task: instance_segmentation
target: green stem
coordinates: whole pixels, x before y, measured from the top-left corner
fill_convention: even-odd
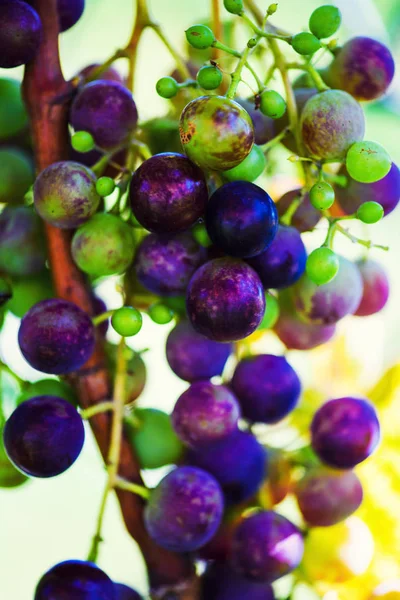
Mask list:
[[[88,420],[94,416],[101,413],[115,410],[114,409],[114,401],[106,401],[94,405],[86,409],[81,410],[81,415],[84,420]]]
[[[213,47],[219,49],[224,52],[235,57],[240,59],[242,57],[242,53],[216,40],[213,44]],[[257,84],[259,92],[263,91],[264,87],[265,87],[262,81],[257,74],[251,65],[246,60],[243,67],[247,68],[254,78]]]
[[[125,49],[118,49],[114,54],[103,63],[94,69],[89,76],[85,79],[85,83],[88,83],[100,78],[103,73],[117,60],[121,58],[126,58],[127,56]]]
[[[330,249],[333,249],[333,242],[335,234],[337,230],[337,222],[334,220],[329,222],[329,225],[327,235],[323,244],[321,245]]]
[[[303,196],[299,196],[292,201],[285,213],[281,216],[280,221],[283,225],[291,226],[290,225],[293,217],[298,207],[299,207],[303,200]]]
[[[262,29],[255,24],[244,12],[240,16],[248,25],[254,32],[257,36],[262,37],[268,39],[276,39],[287,42],[290,44],[292,39],[292,35],[283,35],[276,33],[267,32]],[[262,22],[265,27],[266,21],[265,17]]]
[[[339,231],[354,243],[359,244],[369,249],[374,248],[380,249],[385,251],[389,251],[389,247],[383,245],[375,244],[370,240],[364,240],[357,237],[352,234],[347,230],[343,228],[340,224],[336,222],[336,229]]]
[[[287,136],[290,131],[290,127],[287,127],[283,130],[273,138],[260,147],[265,151],[263,152],[266,152],[279,143]]]
[[[226,98],[232,99],[235,97],[238,86],[241,80],[241,74],[244,66],[246,62],[251,49],[249,46],[246,46],[245,50],[242,52],[241,57],[232,75],[232,79],[229,87],[226,94]]]
[[[112,317],[116,309],[112,309],[114,310],[109,310],[103,313],[92,318],[92,322],[94,326],[97,326],[105,321],[111,317]]]
[[[159,24],[151,23],[150,26],[155,32],[163,43],[175,61],[177,69],[181,76],[184,80],[192,78],[190,72],[185,62],[169,41],[161,28]]]
[[[325,91],[331,88],[326,85],[321,76],[318,72],[314,67],[314,66],[308,63],[287,63],[287,69],[291,69],[302,70],[308,73],[312,79],[318,91]]]
[[[150,490],[145,487],[126,480],[117,476],[115,483],[116,488],[131,492],[141,497],[146,500],[148,500],[151,494]]]

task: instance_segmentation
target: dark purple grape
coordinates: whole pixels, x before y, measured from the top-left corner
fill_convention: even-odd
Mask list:
[[[3,434],[3,426],[0,429],[0,488],[10,489],[18,487],[22,485],[28,481],[28,479],[23,473],[16,469],[9,459],[6,452],[4,447]]]
[[[60,299],[56,298],[42,301],[33,306],[21,321],[18,336],[19,345],[23,355],[29,364],[40,371],[53,374],[65,374],[79,369],[90,357],[94,349],[95,341],[94,327],[88,315],[73,303]]]
[[[142,596],[137,592],[133,589],[123,584],[117,583],[114,584],[116,595],[115,600],[142,600]]]
[[[386,92],[394,76],[395,68],[395,63],[392,55],[388,48],[380,42],[371,38],[361,36],[350,39],[336,54],[334,59],[326,71],[326,78],[330,86],[344,90],[360,101],[373,100],[378,98]]]
[[[152,157],[144,162],[134,173],[130,187],[130,200],[133,213],[144,228],[157,233],[175,233],[186,229],[196,222],[204,213],[208,199],[208,192],[205,178],[201,170],[182,154],[174,153],[162,153]]]
[[[307,192],[304,196],[301,202],[293,214],[290,225],[294,227],[301,233],[314,230],[315,227],[321,219],[321,213],[312,206]],[[279,217],[283,217],[295,199],[301,195],[301,189],[295,189],[284,194],[279,200],[276,205]]]
[[[30,6],[25,2],[18,0],[2,0],[0,3],[0,67],[5,68],[12,68],[26,64],[33,60],[37,52],[42,36],[42,25],[38,13]]]
[[[60,22],[60,31],[63,32],[69,29],[75,25],[81,17],[84,11],[85,5],[85,0],[58,0],[58,10]]]
[[[295,371],[283,356],[276,356],[268,354],[262,354],[257,356],[252,356],[242,359],[238,364],[235,370],[231,384],[233,390],[239,400],[244,417],[250,421],[272,424],[278,422],[290,413],[295,407],[299,399],[301,390],[301,383]]]
[[[237,398],[225,385],[215,385],[208,381],[198,381],[193,383],[178,399],[173,410],[171,417],[173,427],[177,435],[186,445],[195,448],[218,441],[225,438],[237,430],[240,413],[240,408]]]
[[[175,552],[188,552],[198,549],[209,541],[216,532],[221,522],[224,505],[222,492],[218,483],[211,475],[200,469],[188,466],[183,466],[175,469],[162,479],[158,486],[153,490],[145,510],[145,526],[151,538],[162,547]]]
[[[234,535],[232,555],[234,568],[244,576],[251,580],[268,582],[270,583],[291,572],[298,566],[303,556],[304,546],[302,534],[296,526],[280,514],[270,511],[261,511],[246,518],[239,524]]]
[[[16,276],[35,275],[44,269],[46,257],[46,248],[44,232],[41,221],[36,212],[30,207],[24,206],[10,207],[5,208],[0,215],[0,271]]]
[[[229,258],[221,258],[209,261],[195,272],[188,286],[187,299],[187,310],[189,318],[195,330],[209,338],[222,342],[229,342],[245,338],[256,330],[263,317],[265,309],[265,294],[260,280],[256,272],[244,262]]]
[[[273,119],[263,114],[260,110],[255,108],[255,101],[253,97],[248,99],[236,99],[236,102],[242,106],[248,113],[252,121],[254,130],[254,143],[258,145],[263,145],[272,139],[276,134],[275,125],[276,121]]]
[[[275,238],[267,250],[257,256],[251,258],[247,261],[250,265],[258,274],[265,289],[279,289],[288,287],[295,283],[301,276],[304,272],[307,258],[307,253],[299,232],[293,227],[288,227],[280,225]]]
[[[137,125],[138,115],[135,103],[130,92],[120,83],[108,80],[98,80],[87,84],[79,91],[72,104],[70,115],[70,123],[76,131],[86,130],[92,134],[96,143],[99,147],[107,149],[116,147],[125,141],[131,134]]]
[[[274,600],[275,597],[272,586],[268,583],[252,581],[243,577],[236,572],[227,564],[223,564],[216,562],[210,564],[201,579],[201,596],[202,600]]]
[[[329,341],[334,336],[336,329],[336,324],[324,325],[305,322],[294,312],[289,312],[281,311],[278,320],[274,326],[275,332],[288,349],[303,350],[309,350],[317,347]]]
[[[15,466],[25,474],[34,477],[46,478],[56,476],[67,470],[77,459],[82,449],[85,436],[82,419],[76,409],[68,402],[61,398],[53,396],[37,396],[22,403],[18,406],[7,421],[4,430],[4,445],[8,456]]]
[[[109,81],[114,81],[124,85],[125,81],[121,74],[113,67],[109,67],[104,71],[103,71],[99,79]],[[80,70],[76,77],[90,78],[94,71],[102,65],[99,63],[93,63]]]
[[[210,340],[195,331],[188,321],[180,321],[170,333],[167,339],[166,348],[166,353],[168,364],[176,375],[182,379],[191,382],[204,379],[210,379],[215,376],[221,375],[232,350],[232,344],[224,344]]]
[[[334,525],[344,520],[356,511],[361,504],[363,497],[363,489],[360,481],[354,471],[336,471],[323,467],[314,467],[296,484],[294,491],[299,507],[304,519],[309,525],[318,527]]]
[[[327,401],[315,414],[311,426],[311,433],[313,449],[322,461],[333,468],[350,469],[369,457],[378,445],[380,437],[380,428],[378,419],[375,409],[371,403],[364,399],[348,397]]]
[[[258,255],[270,246],[276,234],[278,226],[278,217],[274,202],[264,190],[255,184],[245,181],[233,181],[226,184],[216,190],[211,197],[207,206],[205,219],[208,233],[213,243],[229,255],[243,258]]]
[[[309,87],[299,87],[294,90],[294,94],[297,108],[298,116],[300,118],[305,105],[309,99],[317,94],[317,90],[312,85]],[[283,138],[282,142],[293,154],[298,154],[297,144],[294,136],[292,132],[290,132]],[[278,134],[289,126],[289,120],[288,113],[286,110],[284,114],[280,119],[275,120],[275,125],[276,133]]]
[[[202,448],[191,451],[188,456],[189,462],[211,473],[221,485],[228,505],[240,503],[252,497],[260,487],[267,471],[267,452],[252,434],[246,432],[238,431],[226,438]]]
[[[389,295],[389,282],[388,277],[383,267],[378,263],[370,259],[361,260],[356,263],[360,271],[363,282],[363,293],[361,301],[357,309],[354,314],[358,316],[366,316],[374,314],[382,310],[388,301]]]
[[[393,162],[391,168],[387,175],[378,181],[368,184],[358,182],[354,180],[348,175],[347,171],[344,166],[339,172],[340,175],[344,175],[348,178],[347,187],[336,186],[335,190],[336,198],[340,206],[346,214],[353,214],[365,202],[373,201],[381,204],[384,210],[384,216],[390,214],[396,207],[400,199],[400,170]]]
[[[185,294],[187,286],[191,277],[198,267],[207,260],[207,251],[195,241],[190,231],[173,235],[163,234],[151,234],[143,239],[136,252],[135,265],[137,278],[144,287],[155,294],[162,296],[173,296]]]
[[[89,562],[76,560],[70,560],[57,564],[45,573],[39,582],[36,589],[34,600],[117,600],[115,593],[115,585],[107,575],[99,568],[94,564]]]

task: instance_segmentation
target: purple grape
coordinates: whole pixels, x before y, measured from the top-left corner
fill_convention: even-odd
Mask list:
[[[260,487],[266,475],[267,467],[267,452],[252,434],[241,431],[237,431],[227,438],[206,446],[189,452],[188,459],[190,463],[211,473],[222,486],[227,504],[238,504],[252,497]]]
[[[41,221],[39,217],[31,207],[24,206],[10,207],[5,208],[0,215],[0,271],[16,276],[36,275],[45,268],[46,257],[46,247],[44,233]]]
[[[83,447],[85,434],[82,419],[75,408],[68,402],[61,398],[53,396],[37,396],[22,403],[18,406],[7,421],[4,430],[4,445],[8,456],[12,463],[25,474],[34,477],[46,478],[56,476],[64,472],[76,461]]]
[[[12,68],[26,64],[33,60],[37,52],[42,36],[42,25],[38,13],[30,6],[25,2],[18,0],[2,0],[0,3],[0,67],[5,68]]]
[[[296,313],[281,311],[277,322],[274,327],[275,332],[288,349],[303,350],[309,350],[317,347],[329,341],[334,336],[336,329],[336,324],[325,325],[303,322]]]
[[[263,114],[260,110],[255,108],[255,101],[253,97],[248,99],[236,99],[236,102],[242,106],[248,113],[252,121],[254,130],[254,143],[257,145],[262,145],[268,142],[276,135],[275,124],[275,120]]]
[[[364,399],[348,397],[327,401],[315,414],[311,426],[312,447],[320,459],[330,467],[342,469],[351,469],[370,456],[378,444],[380,437],[380,428],[378,419],[375,409],[371,403]]]
[[[268,582],[270,583],[291,572],[298,566],[302,558],[304,547],[303,537],[298,528],[283,516],[272,511],[261,511],[244,519],[239,525],[234,535],[232,555],[234,568],[244,576],[251,580]]]
[[[99,568],[94,564],[89,562],[76,560],[70,560],[57,564],[45,573],[39,582],[36,589],[34,600],[117,600],[115,593],[115,585],[107,575]]]
[[[386,92],[394,76],[395,64],[392,54],[387,47],[378,41],[370,38],[361,36],[350,39],[338,52],[326,72],[326,77],[330,86],[344,90],[360,101],[373,100],[378,98]]]
[[[385,216],[389,215],[396,207],[400,199],[400,170],[393,162],[391,169],[387,175],[378,181],[370,184],[361,183],[354,180],[348,175],[347,171],[344,166],[339,172],[340,175],[344,175],[349,179],[346,187],[336,186],[335,192],[337,200],[340,206],[346,214],[353,214],[364,202],[371,201],[377,202],[383,206]]]
[[[237,573],[227,564],[222,564],[216,562],[209,565],[201,580],[201,584],[202,600],[274,600],[275,597],[272,586],[268,583],[252,581],[243,577]]]
[[[238,401],[234,395],[225,385],[215,385],[208,381],[198,381],[191,384],[189,388],[178,398],[171,416],[172,425],[177,435],[186,445],[195,448],[218,441],[225,438],[237,430],[240,413],[240,407]]]
[[[209,261],[195,272],[189,284],[187,294],[187,310],[189,318],[195,330],[209,338],[222,342],[229,342],[245,338],[256,330],[263,317],[265,309],[265,296],[261,282],[256,272],[244,262],[229,258],[221,258]]]
[[[275,238],[269,248],[257,256],[251,258],[247,261],[253,269],[257,272],[265,289],[279,289],[288,287],[295,283],[301,276],[304,272],[307,258],[306,250],[299,233],[294,227],[288,227],[280,225]]]
[[[110,67],[103,71],[100,76],[101,80],[112,81],[125,85],[125,81],[121,74],[113,67]],[[81,69],[77,75],[77,77],[82,77],[85,79],[91,77],[94,71],[102,65],[99,63],[93,63]]]
[[[196,550],[208,542],[216,532],[221,522],[224,506],[223,497],[219,484],[211,475],[200,469],[188,466],[183,466],[175,469],[162,479],[158,486],[154,489],[146,506],[144,515],[146,528],[151,538],[162,547],[175,552],[188,552]]]
[[[295,308],[303,318],[316,324],[331,325],[337,322],[348,314],[353,314],[357,309],[360,303],[363,292],[363,281],[359,270],[356,265],[343,257],[339,256],[339,260],[340,264],[338,273],[332,281],[326,284],[319,286],[315,285],[305,274],[302,278],[295,286],[293,290],[293,298]]]
[[[356,511],[362,503],[363,495],[363,489],[360,481],[354,471],[336,471],[322,467],[315,467],[308,472],[297,484],[294,491],[301,512],[305,520],[309,525],[317,527],[334,525],[344,520]]]
[[[387,274],[380,264],[370,259],[361,260],[356,263],[360,271],[363,282],[363,293],[361,301],[357,309],[354,314],[358,316],[368,316],[376,313],[382,310],[388,301],[389,295],[389,282]]]
[[[221,375],[232,350],[232,344],[224,344],[210,340],[195,331],[188,321],[180,321],[170,333],[167,339],[166,348],[166,353],[168,364],[176,375],[182,379],[191,382],[204,379],[210,379],[215,376]]]
[[[278,226],[278,217],[274,202],[268,194],[260,187],[252,183],[244,181],[234,181],[225,184],[214,192],[209,201],[206,212],[206,225],[208,233],[213,243],[229,255],[243,258],[257,255],[266,250],[274,240]]]
[[[144,228],[157,233],[175,233],[186,229],[196,222],[204,213],[208,199],[208,192],[205,178],[201,170],[184,155],[176,153],[160,153],[147,160],[135,171],[130,184],[130,200],[133,213]]]
[[[309,87],[299,87],[294,90],[294,94],[297,108],[298,117],[300,118],[305,105],[309,99],[317,94],[317,90],[312,85]],[[293,154],[298,154],[297,144],[293,134],[291,131],[283,138],[282,142]],[[288,113],[286,110],[284,114],[280,119],[275,120],[276,135],[289,126],[289,120]]]
[[[69,29],[75,25],[79,20],[84,12],[85,4],[85,0],[58,0],[58,10],[60,22],[60,31],[63,32]]]
[[[87,84],[79,91],[72,104],[70,115],[70,123],[76,131],[86,130],[92,134],[97,145],[102,148],[109,149],[118,146],[126,140],[136,128],[138,117],[136,106],[131,94],[123,85],[117,82],[108,80],[98,80]]]
[[[162,296],[174,296],[184,294],[191,277],[198,267],[206,261],[207,251],[195,241],[190,231],[174,235],[162,234],[151,234],[144,238],[137,249],[135,261],[136,274],[139,281],[144,287],[155,294]]]
[[[280,421],[294,409],[299,399],[301,390],[301,383],[296,373],[283,356],[276,356],[267,354],[243,358],[238,364],[235,370],[231,384],[233,390],[239,400],[244,417],[250,421],[272,424]]]
[[[19,345],[22,353],[29,364],[40,371],[52,374],[65,374],[78,370],[90,357],[94,349],[95,341],[94,327],[88,315],[72,302],[54,298],[39,302],[31,308],[21,321],[18,336]]]
[[[308,192],[304,197],[292,216],[291,222],[291,226],[295,227],[300,233],[314,230],[315,227],[319,222],[321,218],[321,213],[311,205]],[[283,217],[283,216],[297,197],[301,195],[302,189],[295,189],[284,194],[279,200],[276,205],[279,217]]]
[[[115,600],[142,600],[142,596],[137,592],[133,589],[123,584],[117,583],[114,584],[116,595]]]

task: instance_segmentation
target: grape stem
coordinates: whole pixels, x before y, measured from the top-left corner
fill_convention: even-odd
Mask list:
[[[119,477],[116,477],[115,487],[132,493],[138,495],[145,500],[149,499],[151,493],[149,489],[143,486],[138,485]]]
[[[220,0],[211,0],[211,15],[212,27],[214,34],[217,39],[223,39],[223,29],[221,19]],[[219,54],[219,50],[217,46],[213,46],[212,51],[212,58],[217,61]]]
[[[82,410],[80,414],[81,414],[82,419],[87,420],[91,419],[94,416],[101,413],[114,410],[115,406],[113,401],[106,401],[97,404],[91,407]]]
[[[255,24],[245,13],[241,13],[241,17],[253,31],[257,36],[265,38],[269,40],[272,39],[276,39],[287,42],[287,43],[291,44],[292,39],[291,35],[280,34],[275,32],[267,32],[262,29]],[[263,21],[264,27],[266,22],[266,18],[264,18]]]
[[[321,76],[315,68],[314,66],[309,63],[287,63],[286,68],[296,70],[302,70],[308,73],[312,79],[318,91],[325,91],[331,89],[326,85]]]
[[[287,127],[284,129],[278,134],[273,138],[261,146],[261,147],[264,152],[268,152],[271,148],[275,146],[279,143],[287,136],[290,131],[290,127]]]
[[[360,244],[368,249],[374,248],[379,249],[386,251],[389,251],[389,247],[383,245],[375,244],[370,240],[365,240],[357,237],[352,234],[346,229],[342,227],[339,223],[336,223],[336,229],[339,231],[354,243]]]
[[[99,325],[108,319],[112,317],[115,311],[115,309],[111,310],[109,310],[104,312],[99,315],[97,315],[92,318],[92,322],[95,327]]]
[[[212,46],[221,50],[228,54],[240,59],[242,58],[242,53],[224,44],[217,40],[212,44]],[[252,75],[255,80],[257,84],[259,93],[263,91],[265,86],[251,65],[246,60],[243,67],[247,68]]]

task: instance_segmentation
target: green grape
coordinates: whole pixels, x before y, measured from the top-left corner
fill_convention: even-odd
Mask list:
[[[154,303],[149,307],[148,312],[151,319],[156,323],[161,325],[163,324],[167,324],[171,322],[174,316],[174,312],[166,305],[162,303]]]
[[[13,294],[12,288],[7,280],[0,276],[0,307],[8,301],[9,301]]]
[[[156,90],[159,96],[163,98],[168,99],[173,98],[177,93],[179,89],[179,85],[173,77],[167,76],[158,80],[156,84]]]
[[[198,72],[196,78],[198,83],[203,89],[208,90],[213,90],[219,87],[220,84],[222,83],[223,75],[220,69],[217,66],[207,65],[201,68]]]
[[[115,187],[115,183],[113,179],[109,177],[103,176],[98,179],[96,183],[96,190],[99,195],[103,197],[110,195],[114,191]]]
[[[75,392],[69,384],[60,380],[48,378],[29,383],[23,387],[23,389],[18,397],[16,401],[17,405],[18,405],[25,401],[37,396],[47,395],[60,397],[71,403],[72,405],[77,406],[78,402]]]
[[[318,38],[312,34],[307,32],[302,32],[292,37],[292,47],[298,54],[303,55],[311,55],[321,48],[321,44]]]
[[[0,150],[0,203],[14,204],[23,202],[24,196],[34,181],[34,171],[32,162],[29,156],[24,152],[18,149],[10,147],[5,147]]]
[[[335,193],[333,187],[329,184],[325,182],[321,181],[313,186],[310,191],[309,196],[311,204],[318,210],[326,210],[330,208],[333,204],[335,199]]]
[[[356,212],[356,217],[364,223],[369,224],[373,224],[379,221],[383,218],[384,214],[384,210],[381,204],[377,202],[373,201],[363,202]]]
[[[243,0],[224,0],[224,6],[227,11],[232,14],[239,15],[244,11],[244,9]]]
[[[379,144],[375,142],[365,141],[354,143],[347,152],[346,161],[346,167],[349,174],[354,180],[363,183],[373,183],[380,180],[388,174],[391,168],[392,164],[391,158],[385,149]]]
[[[223,176],[229,181],[246,181],[253,182],[264,172],[266,165],[266,159],[263,151],[261,147],[254,144],[249,155],[237,166],[229,170],[223,172]]]
[[[266,90],[261,94],[260,103],[260,109],[263,114],[269,117],[274,119],[278,119],[282,117],[286,111],[286,103],[283,97],[277,92],[273,90]]]
[[[85,131],[78,131],[72,136],[71,140],[71,144],[74,150],[80,153],[86,153],[94,149],[95,145],[94,138],[89,132]]]
[[[195,240],[202,246],[206,248],[211,246],[212,242],[207,232],[207,230],[204,223],[197,223],[193,226],[192,230],[192,234]]]
[[[53,297],[54,293],[50,273],[46,270],[36,275],[20,277],[13,277],[12,282],[12,287],[13,293],[12,297],[7,304],[7,309],[18,318],[22,318],[33,305],[41,301]]]
[[[21,95],[21,84],[17,80],[5,78],[0,78],[0,140],[5,140],[20,133],[27,128],[28,122],[28,117]]]
[[[326,247],[320,247],[312,252],[307,258],[306,271],[308,276],[311,281],[318,285],[326,284],[333,280],[339,269],[339,260],[336,254],[330,249]]]
[[[265,296],[266,306],[264,316],[258,328],[260,330],[271,329],[276,323],[279,317],[280,310],[279,305],[277,299],[272,295],[266,292]]]
[[[309,21],[309,27],[311,32],[319,39],[327,38],[336,33],[341,24],[341,12],[337,7],[330,5],[325,5],[316,9],[312,14]]]
[[[134,307],[125,306],[115,311],[112,316],[111,321],[112,326],[118,334],[124,337],[128,337],[136,335],[142,329],[142,314]]]
[[[205,50],[212,46],[215,40],[214,34],[210,28],[204,25],[194,25],[188,28],[185,32],[188,43],[193,47],[200,50]]]
[[[186,296],[170,296],[172,297],[167,297],[163,299],[165,305],[169,307],[174,313],[181,315],[186,315]]]

